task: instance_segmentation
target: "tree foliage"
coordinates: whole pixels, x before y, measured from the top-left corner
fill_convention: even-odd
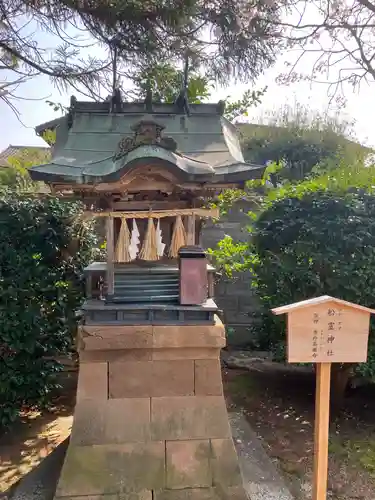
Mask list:
[[[207,2],[203,0],[157,0],[145,2],[139,0],[87,1],[71,0],[0,0],[0,98],[17,110],[13,103],[13,98],[18,98],[17,89],[22,83],[38,75],[48,75],[59,88],[71,87],[95,99],[100,99],[103,92],[110,92],[112,88],[112,62],[114,51],[119,55],[118,73],[120,78],[132,79],[135,72],[159,63],[179,63],[188,53],[193,62],[203,68],[207,75],[222,84],[227,84],[233,77],[248,81],[253,80],[273,63],[278,53],[287,48],[297,49],[298,55],[295,61],[288,56],[289,66],[287,73],[280,77],[281,82],[289,83],[305,78],[315,81],[328,80],[336,92],[345,81],[357,87],[363,80],[373,80],[375,73],[373,54],[375,4],[372,0],[316,1],[298,0],[256,1],[217,0]],[[102,48],[102,56],[94,55],[93,46]],[[38,35],[42,31],[48,35],[49,40],[45,42]],[[306,60],[305,55],[316,55],[315,63]],[[302,66],[309,69],[301,75],[300,70]]]
[[[375,226],[374,222],[375,208],[375,198],[372,194],[362,193],[349,193],[311,189],[312,185],[306,185],[303,190],[294,192],[292,188],[267,205],[265,209],[257,216],[252,226],[249,264],[254,277],[254,286],[264,308],[262,327],[262,341],[278,351],[285,342],[285,324],[271,317],[269,313],[270,308],[326,294],[371,307],[375,305],[372,290],[375,282]],[[367,370],[374,376],[375,365],[367,365]]]
[[[233,100],[232,96],[228,96],[226,100],[225,113],[225,117],[231,121],[235,121],[237,119],[241,117],[248,117],[249,108],[258,106],[261,102],[262,97],[264,96],[267,90],[267,86],[260,90],[254,90],[250,89],[246,90],[242,96],[238,100]]]
[[[0,99],[10,106],[19,117],[16,101],[24,97],[17,91],[22,84],[39,75],[47,75],[60,90],[64,90],[70,86],[81,92],[90,88],[89,95],[98,95],[99,85],[111,67],[110,59],[107,55],[102,59],[88,55],[84,57],[84,52],[93,46],[93,41],[83,36],[82,29],[77,34],[77,29],[72,33],[74,21],[72,7],[62,2],[57,2],[46,0],[36,2],[27,0],[0,0]],[[40,32],[44,32],[45,36],[41,37]]]
[[[321,169],[318,175],[298,183],[287,183],[276,189],[270,189],[256,213],[250,213],[248,242],[236,242],[227,235],[212,252],[218,266],[230,276],[236,272],[249,272],[252,277],[250,285],[258,298],[261,307],[254,315],[253,337],[257,338],[259,348],[272,350],[277,360],[285,357],[286,327],[284,320],[271,314],[270,310],[275,307],[323,295],[329,295],[371,307],[375,305],[372,289],[375,283],[375,166],[365,167],[361,161],[350,166],[343,164],[334,169]],[[351,365],[337,365],[333,374],[335,402],[340,405],[346,384],[352,369]],[[358,364],[354,370],[367,377],[375,378],[375,323],[371,328],[367,363]]]
[[[10,156],[7,160],[9,167],[0,169],[0,191],[3,193],[10,192],[27,193],[34,193],[38,191],[49,192],[47,186],[41,182],[33,182],[27,172],[30,167],[50,162],[51,155],[51,149],[34,147],[29,147],[19,151],[16,155]],[[47,130],[41,135],[45,142],[51,146],[55,145],[56,137],[56,130]]]
[[[165,102],[170,103],[174,102],[184,83],[184,72],[178,69],[173,65],[169,63],[160,63],[137,72],[134,78],[135,89],[131,95],[135,99],[145,99],[148,90],[152,91],[153,99],[157,102]],[[249,108],[257,106],[267,91],[267,87],[260,90],[247,89],[239,99],[234,100],[233,96],[228,95],[225,100],[225,107],[224,116],[231,121],[248,116]],[[188,74],[187,87],[187,92],[189,103],[196,104],[209,100],[214,89],[214,81],[207,76],[201,75],[198,69],[191,68]]]
[[[37,148],[26,148],[17,154],[7,159],[9,167],[0,169],[0,188],[2,191],[23,192],[35,192],[42,188],[43,183],[33,182],[28,173],[28,169],[33,166],[47,163],[50,159],[51,154],[49,149],[44,150]]]
[[[271,36],[276,33],[274,24],[278,19],[274,2],[252,1],[220,0],[207,2],[203,0],[181,0],[145,2],[137,0],[114,0],[109,6],[99,2],[84,3],[76,2],[76,8],[84,24],[100,41],[115,44],[124,62],[133,64],[137,61],[142,65],[149,66],[150,62],[181,60],[188,52],[195,63],[200,63],[209,75],[225,83],[227,78],[234,76],[253,79],[267,66],[273,62],[278,43],[278,38]]]
[[[344,82],[357,87],[364,81],[372,82],[375,78],[375,64],[373,47],[375,42],[375,2],[371,0],[314,0],[286,0],[281,7],[284,14],[282,22],[278,22],[280,37],[297,56],[290,59],[288,71],[279,80],[285,83],[292,83],[304,78],[317,83],[326,82],[330,83],[330,92],[332,97],[342,91]]]
[[[137,101],[146,99],[147,94],[151,89],[153,102],[174,103],[184,85],[184,71],[179,69],[174,65],[170,63],[159,63],[139,70],[134,73],[133,80],[133,87],[127,91],[127,96],[133,100]],[[259,105],[268,88],[264,87],[263,89],[255,90],[251,88],[245,91],[241,97],[237,99],[230,95],[227,96],[224,102],[224,116],[231,121],[235,121],[249,116],[249,109]],[[194,104],[199,104],[209,100],[214,89],[214,81],[207,76],[203,75],[196,68],[190,68],[187,81],[187,95],[189,103]],[[60,103],[53,102],[49,100],[45,102],[55,110],[65,113],[69,110]],[[45,138],[46,142],[50,143],[52,142]]]
[[[97,0],[90,2],[74,0],[39,0],[0,0],[0,98],[12,106],[12,98],[18,98],[17,89],[23,82],[38,75],[48,75],[59,88],[71,87],[99,101],[103,92],[111,93],[113,84],[112,63],[115,51],[118,56],[117,72],[119,80],[123,78],[132,80],[135,73],[160,63],[180,63],[188,53],[193,64],[202,67],[211,78],[226,85],[232,77],[254,80],[263,70],[274,62],[279,43],[278,38],[272,35],[276,32],[275,24],[279,15],[273,3],[258,1],[219,0],[212,2],[197,0],[182,1],[178,0],[145,2],[137,0],[115,0],[109,3]],[[40,31],[46,32],[50,39],[44,43],[39,35]],[[103,50],[101,58],[92,49],[98,46]]]
[[[351,126],[337,117],[328,117],[311,111],[299,106],[293,108],[287,106],[278,111],[266,125],[245,124],[241,125],[242,141],[245,159],[254,163],[265,164],[273,161],[280,167],[275,177],[278,182],[286,179],[296,181],[305,179],[314,169],[318,165],[323,164],[333,169],[340,164],[350,165],[360,161],[364,161],[370,150],[360,145],[351,138]]]
[[[55,358],[70,352],[76,322],[76,312],[83,298],[83,267],[93,259],[96,239],[92,223],[81,218],[83,208],[80,203],[65,202],[55,198],[39,199],[13,195],[0,199],[0,266],[1,270],[0,285],[1,302],[0,319],[0,427],[7,425],[16,418],[22,408],[47,404],[56,383],[56,373],[62,368]]]
[[[152,97],[154,102],[160,102],[173,103],[184,85],[184,77],[183,70],[179,71],[176,67],[169,63],[160,63],[153,66],[144,68],[135,73],[134,78],[134,90],[131,94],[135,100],[141,100],[145,99],[148,91],[152,90]],[[187,94],[189,103],[196,104],[202,103],[210,97],[213,86],[208,77],[200,75],[198,71],[191,70],[188,76]]]

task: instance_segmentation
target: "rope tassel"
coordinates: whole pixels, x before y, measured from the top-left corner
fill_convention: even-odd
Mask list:
[[[159,258],[161,258],[163,257],[166,245],[163,243],[162,239],[163,237],[160,225],[160,220],[159,218],[157,223],[156,230],[156,239],[157,253]]]
[[[129,251],[130,239],[130,235],[126,219],[122,217],[121,224],[119,234],[116,245],[115,252],[115,261],[119,263],[124,262],[130,262],[131,258],[130,257]]]
[[[129,248],[129,252],[131,260],[135,260],[139,251],[140,237],[140,235],[137,224],[135,219],[133,219],[133,223],[130,242]]]
[[[170,246],[168,255],[172,258],[178,258],[178,252],[181,247],[186,245],[187,238],[185,229],[180,215],[177,215],[174,227]]]
[[[158,260],[157,244],[156,237],[156,231],[153,219],[151,217],[148,219],[148,223],[145,237],[142,248],[139,254],[139,259],[147,261],[154,261]]]

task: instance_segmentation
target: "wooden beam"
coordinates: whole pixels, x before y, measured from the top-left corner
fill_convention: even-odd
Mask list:
[[[132,212],[128,211],[124,212],[120,211],[116,212],[112,211],[100,212],[86,212],[85,214],[89,217],[106,217],[113,218],[117,217],[122,218],[146,218],[150,217],[154,218],[175,217],[179,215],[184,216],[192,216],[192,215],[204,218],[219,218],[219,209],[217,208],[206,209],[202,208],[190,208],[188,209],[174,209],[159,211],[136,211]]]
[[[112,183],[103,183],[98,185],[90,184],[73,184],[60,183],[62,184],[54,183],[48,185],[53,186],[55,191],[91,192],[98,194],[103,194],[103,191],[107,193],[120,192],[128,191],[126,187],[119,181]],[[174,185],[179,188],[187,191],[194,192],[194,194],[206,191],[220,191],[224,189],[239,189],[240,183],[209,183],[205,184],[197,183],[184,183],[176,182]]]
[[[121,200],[113,202],[113,210],[118,211],[143,210],[143,211],[150,210],[155,210],[159,211],[163,210],[182,209],[186,208],[188,203],[187,201],[124,201]]]

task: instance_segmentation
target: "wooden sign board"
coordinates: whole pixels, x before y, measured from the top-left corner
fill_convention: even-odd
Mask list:
[[[331,363],[360,362],[366,361],[368,341],[370,314],[375,313],[371,309],[328,296],[323,296],[318,298],[307,300],[281,307],[271,310],[275,314],[287,314],[287,343],[288,361],[298,363],[317,363],[316,372],[316,392],[314,440],[315,444],[314,461],[313,491],[312,496],[313,500],[327,500],[327,492],[329,421],[330,382],[331,370]]]
[[[328,363],[365,362],[367,358],[369,327],[371,309],[327,296],[308,300],[271,310],[275,314],[287,314],[287,354],[288,362],[295,363]]]

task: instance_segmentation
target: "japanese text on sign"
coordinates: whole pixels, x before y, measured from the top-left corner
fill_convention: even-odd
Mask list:
[[[312,322],[313,326],[312,337],[312,349],[311,354],[313,359],[317,358],[319,354],[324,354],[329,357],[334,356],[334,351],[336,335],[342,328],[343,322],[343,313],[342,309],[338,309],[328,308],[327,314],[324,314],[316,312],[312,312]]]

